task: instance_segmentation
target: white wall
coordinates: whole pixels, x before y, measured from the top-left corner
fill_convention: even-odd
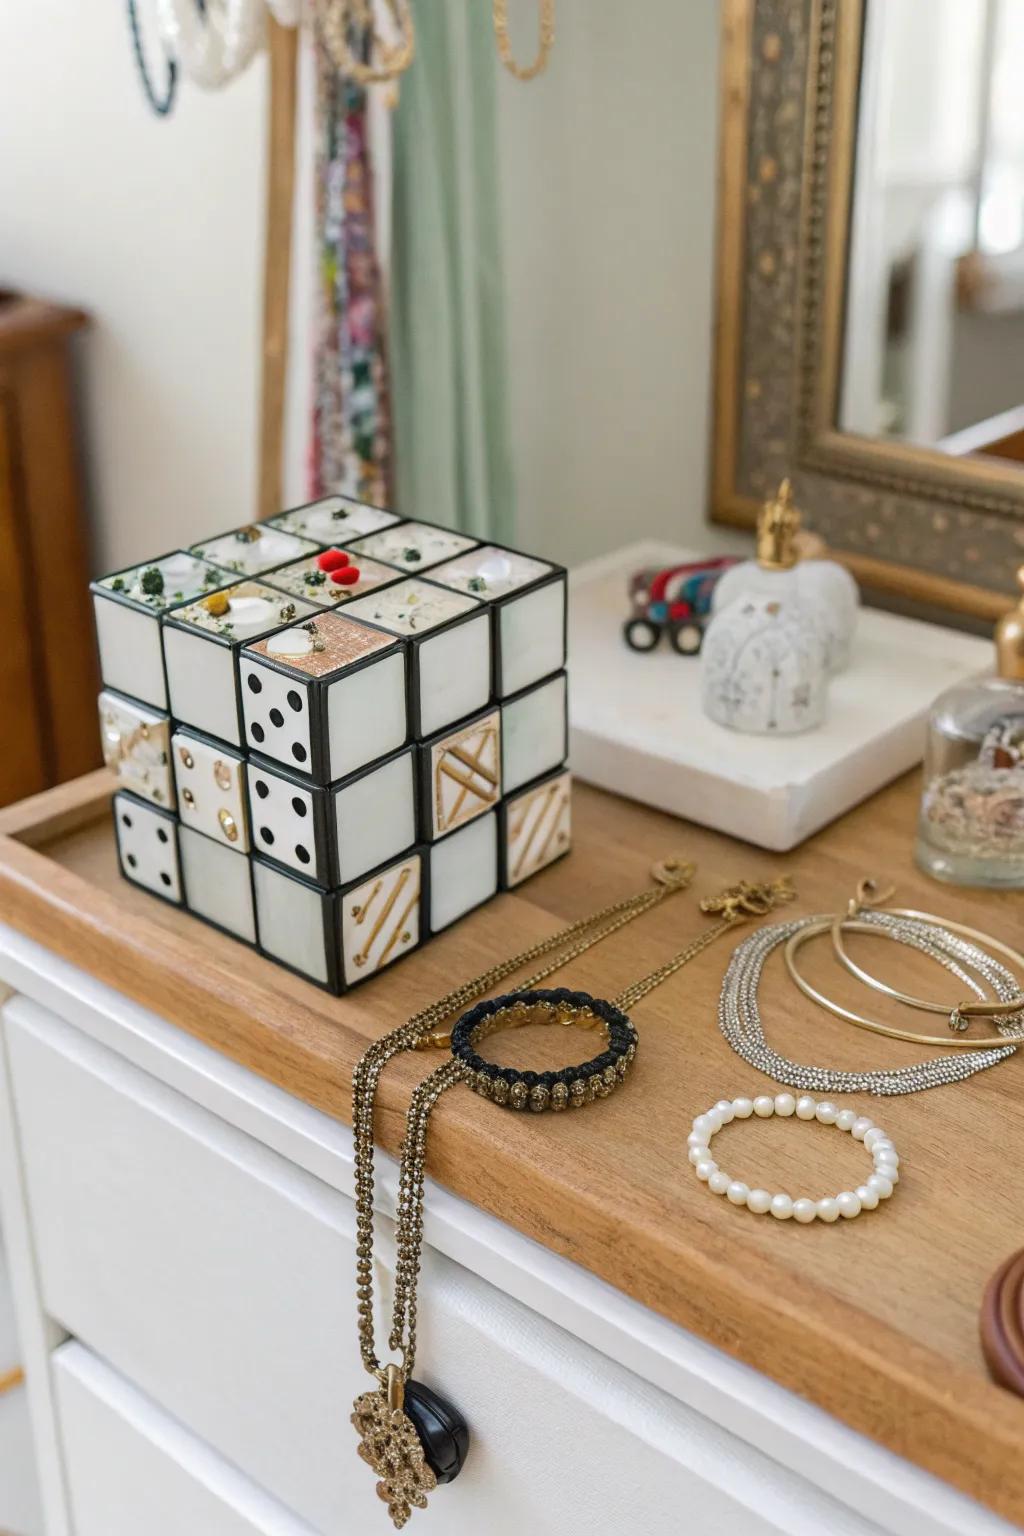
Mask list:
[[[718,101],[718,6],[709,1],[649,0],[625,8],[620,0],[557,0],[557,37],[548,72],[527,85],[502,74],[499,102],[511,379],[512,438],[522,544],[571,563],[646,534],[725,545],[728,536],[701,528],[706,510]],[[536,6],[512,7],[518,58],[533,57]]]
[[[263,60],[226,89],[208,96],[186,82],[171,118],[157,122],[142,100],[129,47],[123,0],[4,0],[0,61],[0,281],[83,305],[97,321],[81,348],[96,568],[109,569],[243,521],[254,512],[262,243],[265,74]],[[718,6],[649,0],[625,13],[619,0],[558,0],[557,40],[549,72],[526,86],[502,74],[499,104],[511,370],[510,399],[522,542],[544,553],[574,562],[646,533],[687,539],[699,531],[705,508],[712,321]],[[289,499],[301,496],[304,474],[303,426],[308,420],[308,363],[304,354],[294,366],[287,475]],[[307,251],[295,265],[297,306],[307,307],[313,290],[309,222],[303,221]],[[534,9],[512,6],[522,56],[533,48]],[[302,123],[306,177],[311,155],[308,99]]]
[[[158,122],[143,101],[130,50],[124,0],[3,0],[0,53],[0,282],[80,305],[92,312],[97,326],[80,346],[96,569],[108,569],[243,521],[254,515],[262,249],[264,64],[261,58],[243,79],[210,96],[186,84],[171,118]]]

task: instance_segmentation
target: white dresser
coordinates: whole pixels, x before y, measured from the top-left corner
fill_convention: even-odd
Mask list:
[[[15,1536],[368,1536],[392,1529],[347,1423],[353,1396],[366,1388],[355,1339],[351,1132],[301,1103],[16,933],[0,926],[0,976],[12,991],[3,1007],[0,1070],[0,1203],[43,1509],[0,1507]],[[418,1374],[462,1406],[474,1434],[470,1459],[457,1484],[439,1490],[410,1529],[464,1536],[685,1536],[700,1529],[716,1536],[879,1536],[995,1536],[1013,1527],[805,1402],[461,1200],[433,1186],[428,1192]],[[0,1404],[0,1470],[26,1456],[11,1405]],[[390,1200],[393,1169],[385,1160],[381,1208]]]

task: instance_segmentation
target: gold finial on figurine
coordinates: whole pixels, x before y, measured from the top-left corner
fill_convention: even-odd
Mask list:
[[[1017,583],[1021,590],[1021,596],[1016,605],[1005,613],[995,626],[995,639],[997,655],[997,670],[1001,677],[1020,681],[1024,680],[1024,564],[1016,572]]]
[[[790,569],[798,563],[799,557],[796,540],[800,527],[800,514],[793,501],[791,480],[787,476],[782,482],[775,496],[765,501],[758,516],[757,563],[763,569],[776,571]]]

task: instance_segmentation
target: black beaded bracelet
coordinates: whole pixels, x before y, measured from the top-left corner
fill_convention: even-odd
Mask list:
[[[636,1053],[638,1033],[627,1015],[610,1003],[583,992],[557,989],[527,991],[504,995],[481,1002],[460,1018],[451,1032],[451,1053],[467,1068],[467,1081],[474,1091],[496,1103],[519,1110],[528,1108],[537,1112],[577,1107],[608,1096],[625,1076]],[[554,1071],[522,1071],[487,1061],[477,1052],[481,1040],[504,1029],[533,1025],[565,1025],[594,1029],[604,1037],[605,1051],[583,1062]]]

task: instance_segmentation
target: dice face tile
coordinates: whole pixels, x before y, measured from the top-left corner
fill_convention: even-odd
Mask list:
[[[475,548],[431,570],[431,581],[475,596],[488,603],[492,611],[496,698],[509,696],[563,668],[566,660],[566,572],[561,568],[500,546],[486,545]]]
[[[408,734],[407,660],[404,645],[392,636],[338,613],[320,613],[314,619],[292,627],[244,649],[241,664],[241,689],[247,741],[255,751],[309,775],[318,785],[334,782],[405,745]]]
[[[333,808],[337,862],[331,883],[343,885],[360,878],[369,870],[383,865],[404,853],[417,841],[418,830],[414,765],[414,749],[410,747],[334,787],[330,792]]]
[[[501,793],[501,717],[499,708],[495,708],[423,745],[421,752],[424,805],[429,817],[428,832],[431,840],[441,837],[490,810],[498,803]]]
[[[400,578],[394,567],[331,548],[310,557],[280,568],[271,573],[268,579],[276,588],[292,596],[304,599],[317,607],[328,609],[338,608]],[[321,561],[330,562],[343,559],[344,565],[324,565]]]
[[[103,684],[159,709],[166,709],[168,703],[161,643],[160,616],[176,606],[194,599],[230,579],[229,573],[191,554],[176,551],[145,564],[101,578],[91,585]]]
[[[331,495],[309,504],[285,511],[268,520],[269,525],[309,539],[326,547],[389,527],[402,521],[398,514],[340,495]]]
[[[332,924],[335,898],[311,883],[256,856],[251,860],[259,947],[268,957],[334,993],[339,991],[338,949]]]
[[[251,810],[253,847],[266,857],[285,865],[321,885],[333,884],[331,854],[326,824],[325,792],[275,770],[268,764],[250,760],[247,767],[249,798]]]
[[[367,556],[410,574],[424,573],[435,566],[475,547],[477,540],[452,530],[414,521],[409,521],[353,542],[346,540],[345,547],[358,556]]]
[[[568,771],[560,771],[503,802],[499,817],[501,889],[511,889],[567,853],[571,845],[571,776]]]
[[[413,736],[423,739],[478,712],[491,701],[491,632],[489,611],[473,597],[418,579],[404,579],[348,606],[346,614],[405,639],[410,649],[410,722]]]
[[[423,891],[423,857],[418,851],[373,874],[363,882],[338,893],[336,923],[340,933],[342,974],[345,986],[351,986],[375,974],[416,947],[421,940]]]
[[[247,581],[221,589],[194,603],[175,610],[163,621],[163,641],[171,714],[181,723],[238,747],[242,743],[241,714],[238,693],[236,655],[245,643],[314,611],[312,605],[284,594],[261,582]]]
[[[184,825],[178,829],[185,906],[196,916],[246,943],[253,944],[256,938],[255,916],[249,859],[238,856],[227,847]]]
[[[439,932],[494,895],[498,887],[497,815],[491,811],[429,847],[429,928],[431,933]]]
[[[502,703],[502,746],[504,791],[507,795],[562,764],[567,754],[567,697],[566,676],[564,672]]]
[[[177,790],[179,815],[183,824],[239,853],[248,853],[250,840],[242,758],[219,743],[208,740],[188,730],[180,729],[172,737],[172,758]]]
[[[175,795],[170,756],[170,724],[167,716],[145,708],[134,701],[104,689],[98,700],[101,741],[105,764],[116,774],[120,787],[167,809],[174,810]]]
[[[291,562],[303,559],[316,551],[316,543],[288,531],[262,522],[225,533],[193,546],[191,552],[239,576],[255,577]]]
[[[129,880],[175,904],[181,904],[182,893],[176,821],[173,816],[120,791],[114,796],[113,807],[119,859],[122,872]]]

